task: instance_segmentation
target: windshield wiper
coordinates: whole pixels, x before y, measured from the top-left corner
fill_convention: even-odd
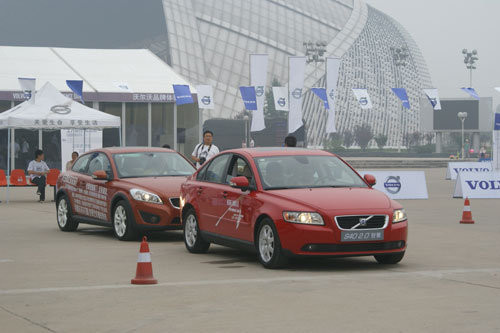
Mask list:
[[[296,187],[269,187],[265,189],[268,190],[274,190],[289,189],[296,189]]]

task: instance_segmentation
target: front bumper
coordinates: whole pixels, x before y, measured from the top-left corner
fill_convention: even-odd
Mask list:
[[[182,228],[179,216],[179,209],[174,208],[169,202],[161,204],[155,204],[135,201],[132,205],[135,221],[135,225],[138,229],[151,230],[177,230]]]

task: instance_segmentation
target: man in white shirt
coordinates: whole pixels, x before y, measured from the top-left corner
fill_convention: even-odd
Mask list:
[[[196,168],[198,168],[211,158],[219,153],[218,147],[212,144],[213,140],[213,134],[210,130],[206,130],[203,134],[203,142],[197,145],[194,150],[192,154],[192,160],[196,162]]]
[[[32,160],[29,164],[28,169],[27,169],[31,179],[31,182],[38,185],[37,193],[39,196],[39,202],[43,202],[45,200],[45,196],[46,176],[50,170],[47,165],[44,161],[44,154],[42,150],[38,149],[35,152],[35,160]]]

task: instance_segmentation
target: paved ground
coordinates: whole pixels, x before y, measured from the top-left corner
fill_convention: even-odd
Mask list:
[[[372,257],[347,259],[299,261],[282,270],[264,270],[254,256],[221,247],[213,247],[207,255],[187,254],[179,232],[167,232],[151,236],[151,248],[155,275],[161,284],[154,286],[132,286],[128,283],[134,275],[139,242],[117,242],[109,230],[83,225],[75,233],[62,233],[56,226],[54,205],[34,203],[34,189],[16,189],[12,195],[15,203],[0,206],[0,331],[8,332],[300,332],[500,332],[500,200],[472,200],[472,212],[477,224],[459,225],[463,201],[452,197],[453,182],[444,180],[445,169],[427,169],[426,173],[430,200],[402,200],[410,219],[409,248],[401,264],[389,267],[377,264]]]

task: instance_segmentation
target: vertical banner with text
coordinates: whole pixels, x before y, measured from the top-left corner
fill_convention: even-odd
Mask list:
[[[250,85],[255,87],[257,107],[252,117],[251,132],[260,131],[265,129],[264,111],[265,93],[267,73],[268,54],[250,54]]]
[[[336,132],[335,117],[335,95],[339,73],[340,62],[340,58],[326,57],[326,87],[328,103],[329,107],[327,120],[326,127],[326,133],[332,133]]]
[[[405,109],[410,109],[410,105],[407,93],[405,88],[391,88],[395,95],[401,100],[403,107],[407,108]]]
[[[289,109],[288,104],[289,106],[288,95],[288,88],[286,87],[279,87],[276,86],[272,87],[275,109],[281,111],[288,111]]]
[[[204,109],[214,109],[213,95],[213,91],[212,86],[208,85],[197,85],[196,88],[199,108]]]
[[[302,56],[293,56],[289,58],[289,104],[288,127],[288,132],[293,133],[303,126],[302,113],[303,90],[306,64],[306,57]]]

